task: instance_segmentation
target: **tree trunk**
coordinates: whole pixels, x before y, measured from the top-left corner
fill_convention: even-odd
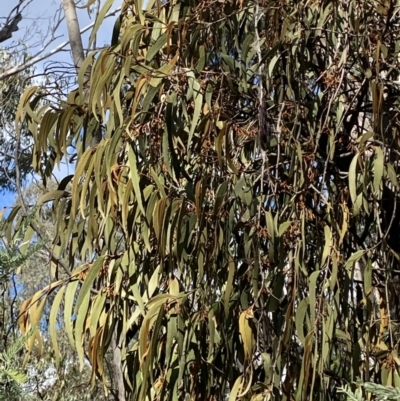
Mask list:
[[[76,6],[74,0],[62,0],[65,17],[67,24],[68,33],[70,44],[73,61],[78,73],[80,67],[83,62],[85,57],[79,23],[76,11]],[[90,143],[90,147],[94,147],[98,145],[102,138],[101,126],[99,124],[99,128],[97,134],[92,138]],[[90,77],[90,69],[89,67],[85,73],[85,80],[84,84],[86,95],[88,92],[90,87],[87,87]]]
[[[115,329],[111,342],[111,346],[113,354],[113,387],[117,389],[117,394],[116,399],[119,401],[125,401],[125,390],[122,369],[121,350],[120,346],[117,341],[117,335]]]
[[[81,34],[74,0],[62,0],[62,3],[66,20],[71,50],[73,61],[77,70],[78,70],[82,63],[84,59],[84,53]]]

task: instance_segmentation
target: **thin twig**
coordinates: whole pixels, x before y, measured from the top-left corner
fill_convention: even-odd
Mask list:
[[[17,130],[15,149],[15,172],[16,176],[15,183],[17,193],[19,197],[21,208],[25,216],[29,215],[28,214],[28,210],[24,198],[21,187],[21,177],[20,170],[18,162],[19,151],[21,139],[21,131]],[[60,265],[68,276],[71,277],[72,273],[66,264],[60,259],[55,256],[53,250],[46,244],[45,239],[36,223],[31,220],[30,225],[34,231],[38,236],[44,243],[44,247],[48,252],[50,256],[52,262],[56,264],[56,265]]]
[[[71,41],[67,40],[56,47],[50,51],[42,55],[37,56],[29,59],[24,63],[20,65],[10,69],[2,74],[0,74],[0,80],[4,79],[11,76],[23,71],[37,63],[44,60],[57,53],[67,46]],[[105,18],[115,15],[119,11],[122,9],[119,7],[114,10],[106,14]],[[87,31],[95,25],[95,21],[83,28],[80,32],[81,34]]]

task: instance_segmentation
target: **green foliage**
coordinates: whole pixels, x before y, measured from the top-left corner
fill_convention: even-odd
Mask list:
[[[33,164],[46,182],[72,145],[77,149],[76,172],[42,197],[38,203],[52,202],[55,221],[53,255],[67,259],[72,273],[60,280],[59,264],[52,261],[53,283],[26,301],[21,307],[23,330],[39,320],[48,294],[56,292],[49,320],[54,352],[59,358],[55,316],[62,310],[66,332],[83,366],[87,354],[94,373],[106,381],[104,358],[114,335],[120,345],[125,394],[133,400],[252,400],[331,400],[344,399],[337,389],[362,377],[376,384],[400,386],[398,282],[400,247],[399,163],[400,147],[398,127],[400,93],[398,89],[400,40],[397,34],[400,16],[392,2],[320,1],[301,2],[261,0],[257,3],[240,1],[174,0],[167,2],[149,1],[145,12],[140,1],[125,1],[109,48],[91,53],[79,71],[79,86],[55,107],[45,103],[45,92],[30,87],[21,98],[16,123],[26,123],[35,139]],[[101,128],[105,136],[95,148],[87,147]],[[97,26],[113,1],[108,1],[99,15]]]
[[[24,391],[23,386],[27,380],[27,375],[23,373],[21,361],[18,355],[24,346],[28,343],[34,332],[31,328],[25,334],[15,339],[13,343],[7,341],[11,331],[9,326],[16,322],[7,321],[8,316],[7,311],[3,310],[1,316],[2,321],[1,328],[1,332],[2,342],[0,348],[0,400],[20,400],[22,396],[26,400],[35,398]],[[12,277],[20,267],[42,248],[43,244],[40,242],[34,245],[27,247],[25,252],[21,254],[21,243],[28,229],[30,223],[33,221],[36,210],[33,210],[21,223],[15,231],[12,240],[7,244],[2,246],[0,253],[0,293],[3,299],[2,307],[5,307],[4,299]],[[0,229],[3,234],[5,228],[5,221],[3,218]]]
[[[15,164],[18,163],[20,174],[20,178],[23,182],[33,171],[31,161],[32,157],[32,137],[25,125],[21,131],[21,135],[17,137],[14,124],[20,96],[28,86],[32,84],[31,77],[33,74],[33,69],[29,68],[22,72],[0,81],[0,105],[1,109],[0,118],[0,185],[1,191],[8,190],[16,191],[15,182],[17,178]],[[12,49],[6,49],[0,48],[0,73],[3,73],[23,61],[24,56]],[[18,142],[18,150],[16,147]]]
[[[400,399],[400,389],[395,387],[390,387],[377,384],[369,382],[370,383],[357,384],[357,388],[354,392],[347,386],[343,388],[339,388],[339,391],[345,393],[347,396],[347,401],[362,401],[367,398],[365,398],[362,393],[361,386],[365,388],[365,390],[375,396],[376,401],[395,401]]]
[[[38,252],[44,245],[44,240],[36,241],[32,243],[23,242],[27,232],[31,230],[30,225],[35,218],[35,216],[37,209],[33,209],[28,216],[20,216],[21,222],[13,234],[12,240],[0,251],[0,281],[6,283],[10,280],[10,276],[16,272],[20,268]],[[0,230],[3,232],[7,221],[3,220],[0,224]],[[23,252],[20,251],[22,247]]]
[[[11,240],[4,244],[0,253],[0,294],[1,298],[0,317],[0,400],[15,401],[39,399],[48,401],[99,400],[108,400],[112,398],[105,396],[101,383],[97,384],[90,392],[87,387],[90,377],[90,370],[83,373],[79,371],[79,364],[68,343],[62,323],[61,314],[57,315],[58,335],[59,341],[63,356],[57,369],[55,365],[54,351],[50,345],[48,326],[46,319],[42,318],[37,324],[42,330],[42,336],[39,337],[36,327],[32,327],[25,335],[19,336],[15,329],[18,325],[18,307],[21,303],[21,297],[31,298],[48,282],[50,257],[43,248],[44,244],[48,241],[46,235],[52,225],[44,208],[39,212],[37,208],[33,208],[30,212],[28,217],[21,216],[16,228],[9,233]],[[35,204],[41,190],[34,183],[28,188],[24,190],[24,200],[29,204]],[[35,239],[31,240],[32,230],[31,223],[36,219],[40,220],[39,227],[43,240],[39,241]],[[29,361],[25,358],[22,348],[28,348],[34,357]],[[7,234],[7,225],[4,220],[0,230],[1,234]],[[43,313],[47,315],[50,311],[44,308]],[[52,300],[51,293],[47,297]],[[107,363],[110,358],[106,356]]]
[[[26,374],[22,372],[21,367],[18,360],[17,355],[25,345],[27,341],[32,334],[32,330],[24,336],[21,336],[15,343],[8,347],[6,351],[0,353],[0,400],[8,401],[18,400],[22,397],[27,400],[30,399],[34,399],[34,397],[28,395],[23,389],[23,385],[27,380]]]

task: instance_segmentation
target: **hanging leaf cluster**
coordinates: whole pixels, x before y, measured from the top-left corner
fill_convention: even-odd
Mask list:
[[[23,305],[22,327],[37,320],[39,309],[51,290],[56,292],[49,321],[55,352],[58,353],[56,315],[62,309],[66,331],[83,364],[86,355],[91,362],[94,377],[104,377],[104,356],[114,335],[121,347],[126,394],[134,400],[294,400],[336,400],[344,396],[336,390],[360,379],[386,385],[400,385],[398,279],[400,245],[399,174],[399,13],[394,1],[286,1],[194,0],[148,1],[145,9],[139,0],[124,2],[108,48],[90,54],[80,69],[78,87],[61,103],[44,102],[45,96],[38,88],[29,88],[22,97],[16,123],[26,122],[35,140],[33,163],[45,182],[62,159],[76,153],[75,173],[62,179],[57,190],[48,192],[39,202],[52,202],[55,219],[52,271],[55,281],[51,289],[45,289]],[[59,259],[66,260],[72,274],[59,280]],[[113,1],[106,1],[95,27],[94,35]],[[95,148],[88,145],[100,131],[103,138]]]

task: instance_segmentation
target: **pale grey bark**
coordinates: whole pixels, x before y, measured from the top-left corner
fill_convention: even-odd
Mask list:
[[[113,355],[113,372],[114,380],[113,387],[117,389],[117,394],[116,399],[119,401],[126,401],[125,394],[125,390],[122,370],[121,347],[117,340],[117,335],[116,330],[112,337],[111,344]]]
[[[77,17],[75,1],[73,0],[62,0],[62,3],[67,24],[68,33],[72,56],[73,61],[75,66],[78,72],[85,58],[81,33],[78,17]],[[101,128],[99,125],[99,129],[96,136],[93,137],[90,144],[90,147],[96,147],[101,140],[102,136]],[[84,84],[87,94],[89,90],[88,83],[90,79],[90,68],[88,68],[85,74],[85,80]]]
[[[81,33],[78,19],[76,11],[76,6],[74,0],[62,0],[62,3],[67,24],[68,33],[72,56],[75,67],[79,69],[84,59],[84,52]]]

